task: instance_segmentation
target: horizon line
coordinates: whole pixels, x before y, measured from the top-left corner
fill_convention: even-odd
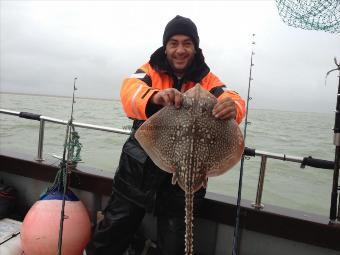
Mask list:
[[[10,94],[23,95],[40,96],[55,97],[68,98],[72,98],[72,96],[63,95],[47,94],[32,93],[24,92],[18,92],[4,91],[0,91],[0,94]],[[86,99],[98,100],[98,99],[110,101],[112,100],[117,101],[120,100],[112,97],[110,98],[100,97],[93,97],[79,96],[75,96],[75,98]]]
[[[59,95],[47,94],[37,94],[33,93],[21,92],[0,91],[0,94],[8,94],[21,95],[40,96],[54,97],[67,98],[72,98],[72,96]],[[250,107],[251,110],[262,110],[273,111],[288,112],[307,113],[328,113],[330,112],[324,111],[297,111],[284,109],[266,108],[254,107]],[[113,98],[95,97],[89,97],[75,96],[75,98],[92,100],[96,100],[115,101],[120,101],[120,99]]]

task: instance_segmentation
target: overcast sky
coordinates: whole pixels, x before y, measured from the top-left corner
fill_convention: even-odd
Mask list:
[[[178,14],[189,17],[196,23],[201,41],[200,46],[212,71],[231,88],[239,92],[245,98],[247,94],[250,57],[252,46],[252,33],[256,34],[253,76],[254,80],[251,89],[251,108],[258,108],[301,111],[332,112],[335,108],[338,81],[336,72],[329,76],[326,88],[324,82],[326,71],[336,67],[332,59],[336,56],[340,62],[340,35],[317,31],[305,30],[288,26],[279,17],[275,1],[107,1],[0,1],[0,76],[0,91],[72,96],[73,77],[78,77],[78,96],[119,99],[119,91],[123,79],[149,60],[149,56],[161,45],[164,28],[168,21]]]

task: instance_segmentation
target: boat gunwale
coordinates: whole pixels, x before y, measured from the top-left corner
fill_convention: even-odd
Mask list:
[[[241,228],[286,239],[340,251],[340,224],[330,224],[329,219],[325,216],[313,214],[266,204],[265,208],[260,210],[253,208],[250,200],[242,200],[241,207]],[[0,154],[0,171],[22,176],[42,181],[53,182],[55,176],[58,169],[55,160],[36,161],[29,155],[22,153],[1,149]],[[112,183],[113,173],[98,169],[83,166],[79,166],[73,172],[73,178],[71,177],[71,187],[82,190],[105,196],[109,196],[112,191]],[[207,192],[200,217],[215,222],[232,226],[235,226],[236,198],[225,195]]]

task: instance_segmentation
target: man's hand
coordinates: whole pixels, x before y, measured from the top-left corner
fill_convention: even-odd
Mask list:
[[[219,100],[217,104],[214,107],[212,112],[215,117],[222,120],[233,119],[237,118],[236,117],[236,107],[235,103],[230,97],[226,97],[221,100]]]
[[[151,99],[151,103],[158,105],[166,106],[171,105],[175,105],[176,108],[178,108],[182,105],[183,97],[181,92],[174,88],[169,88],[158,92],[153,95]]]

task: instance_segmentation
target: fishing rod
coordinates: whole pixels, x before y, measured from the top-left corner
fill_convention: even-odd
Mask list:
[[[239,228],[240,222],[240,210],[242,187],[243,172],[245,156],[243,153],[241,160],[240,169],[239,181],[238,192],[237,203],[236,212],[235,225],[233,238],[232,255],[238,255],[239,253],[239,246],[240,226]],[[248,116],[249,102],[252,98],[250,96],[250,88],[252,80],[253,80],[252,75],[252,69],[254,65],[253,62],[253,56],[255,55],[254,51],[255,39],[255,34],[252,34],[252,48],[250,60],[249,76],[248,85],[247,99],[246,112],[244,130],[244,142],[246,141],[247,127],[249,123],[248,120]]]
[[[73,89],[72,105],[71,110],[70,119],[67,124],[66,129],[65,141],[64,145],[63,156],[62,160],[60,164],[61,171],[63,182],[62,206],[61,211],[60,226],[59,231],[58,246],[57,255],[61,255],[62,241],[63,228],[65,216],[64,211],[65,213],[65,197],[67,192],[68,182],[68,177],[67,177],[69,170],[70,165],[69,164],[69,160],[71,156],[71,152],[72,153],[68,147],[68,144],[70,144],[71,138],[71,128],[73,124],[73,115],[75,100],[75,91],[77,90],[76,85],[76,83],[77,77],[74,78]],[[66,157],[66,153],[67,151],[67,155]]]
[[[339,71],[339,75],[337,99],[336,106],[335,115],[334,134],[334,138],[333,142],[335,146],[335,158],[334,162],[333,183],[331,195],[330,218],[330,223],[332,224],[336,223],[336,220],[340,221],[340,196],[338,202],[338,193],[339,189],[340,189],[338,185],[339,177],[340,153],[340,97],[340,62],[338,63],[336,58],[334,58],[335,65],[338,67],[327,72],[325,82],[326,83],[327,76],[332,72],[335,71]]]

